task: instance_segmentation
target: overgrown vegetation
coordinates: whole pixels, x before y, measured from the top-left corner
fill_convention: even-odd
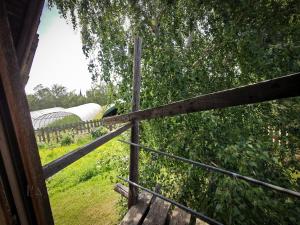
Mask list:
[[[91,133],[92,138],[97,138],[102,136],[108,133],[109,131],[106,127],[102,126],[103,127],[99,127],[92,130]]]
[[[72,144],[74,141],[74,136],[72,132],[68,132],[63,134],[62,135],[60,142],[61,146],[66,146]]]
[[[117,201],[118,203],[119,195],[113,191],[114,180],[117,175],[117,168],[121,166],[124,162],[128,160],[128,148],[116,140],[113,140],[109,142],[63,170],[47,180],[47,186],[53,213],[56,225],[63,225],[74,224],[79,225],[94,224],[109,225],[118,224],[119,219]],[[40,154],[43,166],[44,165],[63,155],[92,140],[90,136],[83,136],[74,143],[68,146],[61,147],[43,146],[40,150]]]
[[[94,79],[100,78],[108,83],[116,83],[115,98],[125,100],[124,107],[130,110],[132,77],[133,37],[139,34],[143,39],[141,108],[147,108],[198,95],[235,87],[300,71],[300,3],[296,0],[229,1],[196,1],[192,0],[150,1],[92,1],[78,0],[74,1],[50,0],[50,5],[56,4],[62,15],[71,20],[75,28],[79,29],[82,35],[83,51],[90,60],[89,67]],[[158,119],[142,123],[142,141],[146,144],[175,154],[230,170],[288,188],[300,190],[299,178],[293,175],[299,172],[299,160],[295,159],[300,147],[300,98],[294,98],[258,104],[198,113],[166,119]],[[141,167],[141,183],[149,188],[158,182],[163,184],[162,191],[167,195],[226,224],[276,224],[285,225],[296,224],[300,219],[300,205],[299,200],[233,179],[161,158],[145,155]]]

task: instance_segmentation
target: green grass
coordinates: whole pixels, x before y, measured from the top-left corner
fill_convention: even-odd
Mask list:
[[[116,204],[120,196],[113,191],[114,181],[117,174],[116,168],[127,163],[128,155],[128,147],[114,139],[66,168],[47,180],[47,186],[52,210],[56,225],[78,225],[82,224],[87,225],[109,225],[118,224],[119,220],[118,210]],[[50,149],[44,148],[40,150],[40,154],[43,165],[57,158],[78,147],[78,144],[72,144],[72,145]],[[89,141],[86,138],[84,142]]]

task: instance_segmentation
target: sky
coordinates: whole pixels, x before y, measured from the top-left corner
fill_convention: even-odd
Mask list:
[[[44,7],[38,32],[39,36],[39,41],[38,45],[29,76],[29,80],[25,88],[27,94],[33,93],[33,88],[39,84],[42,84],[43,86],[50,87],[54,84],[59,84],[65,86],[69,90],[76,90],[77,94],[81,90],[83,93],[91,87],[91,76],[88,71],[87,62],[81,48],[81,40],[79,31],[74,31],[70,22],[68,25],[66,20],[60,17],[56,8],[52,8],[50,12],[46,2]]]

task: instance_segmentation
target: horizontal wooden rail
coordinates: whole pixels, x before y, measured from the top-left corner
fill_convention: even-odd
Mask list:
[[[118,192],[120,194],[124,197],[128,199],[129,188],[119,183],[117,183],[114,188],[114,191]]]
[[[283,98],[299,96],[300,94],[300,73],[293,74],[274,79],[261,82],[236,88],[208,94],[184,100],[161,106],[118,116],[104,118],[103,123],[109,124],[124,123],[135,119],[140,120],[150,119],[162,117],[172,116],[189,113],[215,109],[219,109],[227,107],[256,103]]]
[[[130,128],[131,128],[132,124],[130,123],[112,132],[100,137],[88,144],[82,147],[78,148],[51,162],[43,167],[44,178],[46,179],[50,177],[66,167],[84,156],[94,150],[98,147],[104,144],[109,141],[113,138],[119,135]]]

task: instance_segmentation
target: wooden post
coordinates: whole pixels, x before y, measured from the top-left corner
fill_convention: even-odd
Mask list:
[[[138,111],[140,106],[140,97],[141,75],[141,57],[142,39],[136,36],[134,46],[134,55],[133,78],[133,88],[132,107],[132,111]],[[130,146],[130,159],[129,176],[129,180],[133,182],[138,183],[138,171],[139,151],[139,147],[135,146]],[[138,191],[136,187],[129,185],[128,208],[136,204],[138,199]],[[131,138],[131,142],[134,143],[139,144],[139,124],[138,120],[132,120]]]
[[[41,128],[41,132],[42,140],[45,144],[46,140],[45,135],[44,128]]]
[[[79,134],[78,122],[75,126],[75,130],[77,135]]]
[[[45,128],[46,136],[47,143],[50,143],[50,128],[47,127]]]
[[[79,133],[82,134],[82,122],[79,122],[78,126],[79,130]]]
[[[6,8],[7,1],[0,1],[0,97],[1,101],[0,114],[0,175],[1,173],[0,196],[0,224],[8,224],[4,220],[11,212],[13,215],[14,223],[25,225],[37,224],[50,225],[54,224],[49,200],[45,182],[41,163],[32,125],[30,114],[20,70],[20,63],[17,57],[15,48],[16,44],[13,39]],[[43,1],[31,1],[31,6],[40,2],[42,7]],[[23,28],[27,30],[26,25],[29,23],[24,23]],[[25,47],[30,42],[25,41]],[[19,38],[25,38],[22,34]],[[5,210],[2,209],[5,203]],[[3,196],[7,199],[2,200]],[[43,6],[40,11],[41,14]]]
[[[90,121],[86,121],[88,133],[90,133],[90,123],[89,125]]]
[[[41,133],[41,132],[39,128],[36,132],[37,133],[38,141],[38,142],[42,142]]]
[[[64,124],[63,123],[62,128],[64,133],[66,133],[66,125]]]
[[[58,129],[56,126],[55,131],[56,144],[57,143],[59,142],[59,138]]]

